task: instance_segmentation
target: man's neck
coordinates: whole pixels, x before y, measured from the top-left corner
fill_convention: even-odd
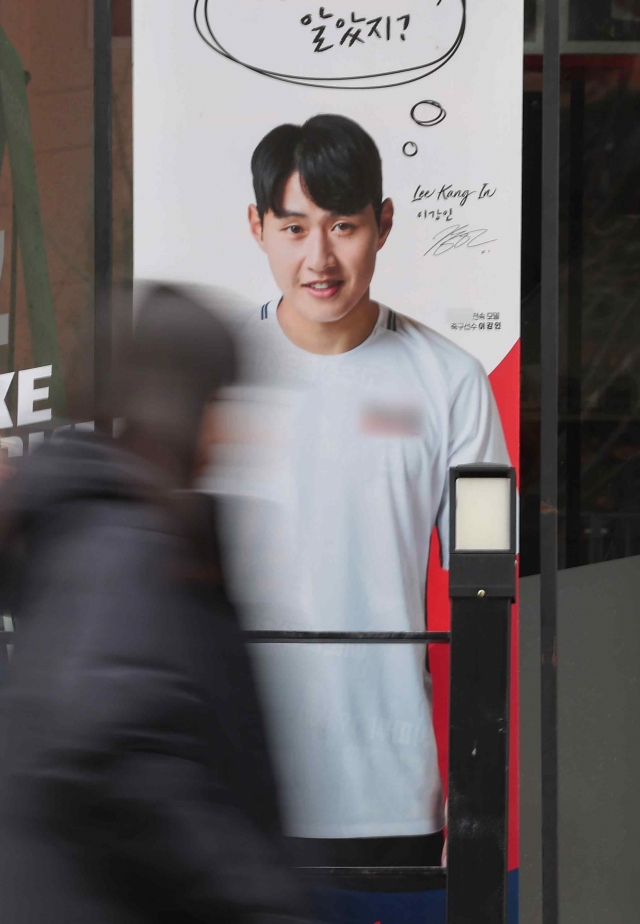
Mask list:
[[[277,319],[284,334],[296,346],[308,352],[321,355],[339,355],[353,350],[367,339],[375,327],[379,314],[379,305],[370,299],[368,292],[364,298],[342,319],[332,322],[315,322],[305,318],[284,297],[278,306]]]

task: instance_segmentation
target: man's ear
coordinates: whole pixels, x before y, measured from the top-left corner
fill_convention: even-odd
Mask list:
[[[251,204],[248,209],[248,217],[251,233],[253,237],[262,249],[264,250],[263,233],[263,223],[261,219],[256,204]]]
[[[386,198],[383,203],[381,210],[379,226],[379,237],[377,250],[380,251],[385,244],[393,226],[394,212],[394,207],[391,198]]]

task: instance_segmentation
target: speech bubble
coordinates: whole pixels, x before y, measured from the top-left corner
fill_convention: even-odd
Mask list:
[[[346,90],[381,89],[416,82],[442,68],[455,54],[463,40],[466,26],[466,0],[376,0],[340,0],[322,5],[314,0],[195,0],[194,21],[200,37],[215,52],[246,68],[271,79],[307,86]]]

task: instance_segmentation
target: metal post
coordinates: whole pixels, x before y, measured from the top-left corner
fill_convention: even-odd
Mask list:
[[[516,594],[516,504],[515,469],[502,466],[459,466],[451,471],[451,519],[450,592],[452,603],[448,837],[447,924],[503,924],[507,918],[508,753],[511,607]],[[491,500],[485,500],[485,515],[479,507],[477,498],[493,497],[488,480],[499,479],[510,500],[503,510]],[[502,518],[504,525],[504,543],[482,527]],[[465,478],[474,480],[475,502],[457,488]],[[460,536],[455,523],[467,496],[468,512],[466,524],[472,524],[473,536],[465,529],[465,519],[460,517]]]
[[[111,0],[94,0],[94,263],[95,267],[94,288],[94,319],[95,335],[94,358],[94,385],[96,426],[108,432],[111,424],[105,414],[105,409],[111,362],[112,338],[112,211],[112,57]]]
[[[502,924],[506,920],[507,840],[508,715],[510,599],[453,599],[452,606],[449,785],[447,924]]]
[[[585,76],[581,73],[573,79],[571,86],[569,228],[569,243],[570,251],[569,266],[567,320],[567,376],[566,441],[566,567],[574,567],[582,564],[581,482],[582,478],[581,418],[582,410],[582,321],[584,261],[584,146],[585,92]]]
[[[541,755],[542,797],[542,924],[558,924],[558,756],[557,733],[557,580],[558,556],[558,425],[559,235],[560,119],[560,0],[546,0],[544,31],[543,116],[541,334],[541,514],[540,537],[541,572]]]

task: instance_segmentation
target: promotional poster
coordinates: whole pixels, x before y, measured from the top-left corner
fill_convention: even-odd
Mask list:
[[[301,0],[134,0],[134,249],[136,279],[193,283],[221,297],[249,333],[245,364],[247,388],[268,390],[269,402],[251,405],[269,439],[269,459],[253,458],[251,479],[236,491],[267,506],[279,492],[312,534],[273,530],[268,516],[259,524],[266,534],[243,561],[249,570],[258,558],[274,568],[247,592],[256,607],[251,627],[393,631],[424,630],[448,628],[446,477],[451,464],[518,461],[523,4],[492,0],[339,0],[323,4]],[[448,664],[446,646],[429,646],[428,698],[424,700],[424,651],[388,647],[292,646],[275,646],[264,669],[266,699],[286,715],[287,734],[276,728],[287,792],[287,834],[304,839],[426,836],[443,828],[446,779]],[[287,327],[296,272],[303,314],[328,320],[363,278],[376,322],[364,341],[342,357],[305,349]],[[360,922],[444,921],[444,893],[370,894],[344,891],[335,901],[333,920]],[[514,614],[511,711],[509,833],[510,921],[516,921],[518,850],[517,622]],[[275,455],[286,441],[299,467],[295,483]],[[299,755],[288,738],[306,723],[317,732]],[[371,234],[370,259],[354,242]],[[299,685],[273,690],[285,675]],[[310,719],[322,700],[325,716]]]

